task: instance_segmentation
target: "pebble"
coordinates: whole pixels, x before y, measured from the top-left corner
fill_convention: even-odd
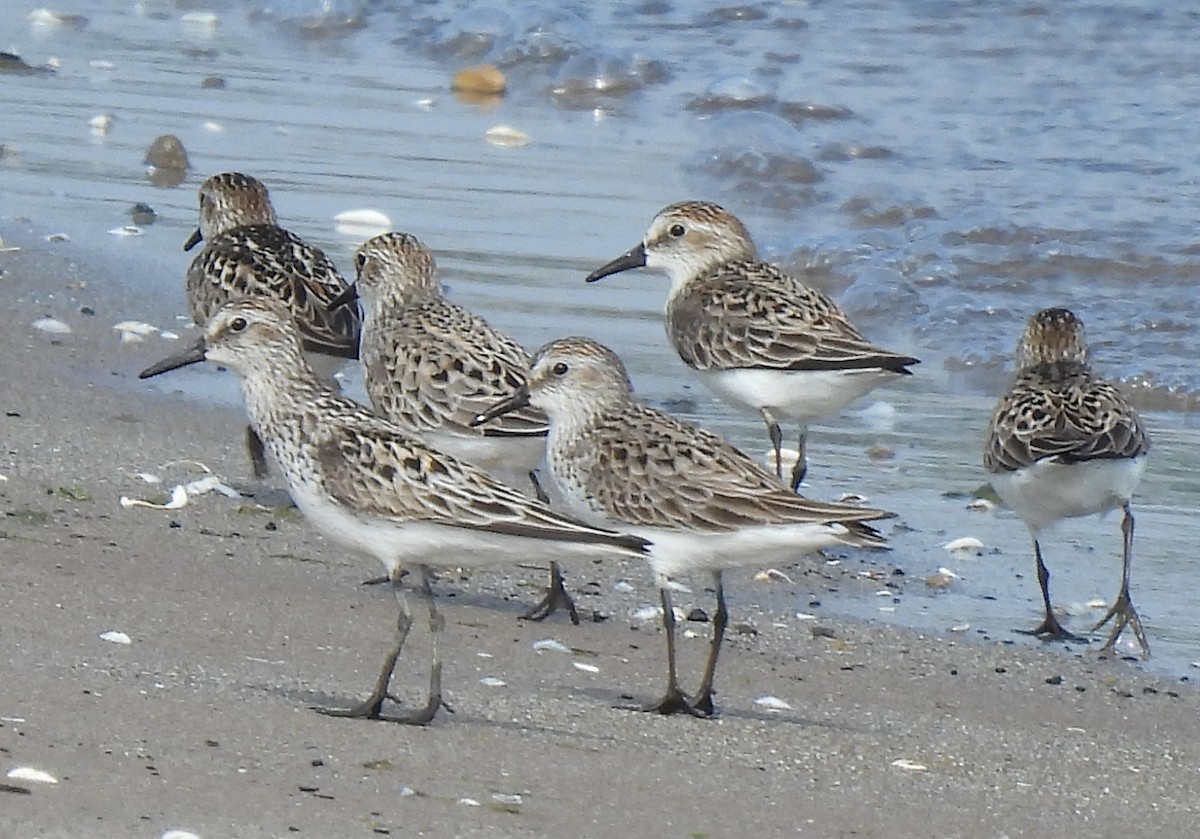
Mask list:
[[[506,80],[503,72],[493,65],[482,65],[461,70],[455,76],[452,82],[452,90],[459,92],[482,94],[493,96],[503,94],[506,89]]]
[[[182,142],[176,135],[166,134],[158,137],[151,143],[146,152],[144,162],[158,169],[185,170],[191,167],[186,150]]]

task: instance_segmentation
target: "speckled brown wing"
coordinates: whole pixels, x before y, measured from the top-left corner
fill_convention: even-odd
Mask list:
[[[1115,386],[1097,377],[1086,365],[1075,362],[1055,362],[1035,366],[1020,373],[1012,388],[998,402],[990,421],[984,453],[984,467],[992,473],[1018,470],[1048,457],[1068,463],[1107,458],[1131,458],[1149,451],[1150,441],[1137,413]]]
[[[917,359],[886,351],[866,341],[831,299],[767,263],[746,261],[726,263],[700,279],[688,283],[681,292],[668,301],[666,314],[668,334],[684,362],[695,369],[708,370],[763,368],[786,370],[847,370],[880,368],[908,374],[907,366],[917,363]]]
[[[596,528],[561,515],[542,504],[497,481],[475,467],[425,447],[384,420],[360,409],[350,414],[354,422],[309,429],[321,469],[322,486],[333,499],[362,515],[396,519],[398,523],[415,520],[532,538],[602,544],[643,552],[649,543],[639,537]]]
[[[882,538],[862,522],[892,517],[884,511],[814,501],[790,492],[775,476],[717,436],[640,405],[632,405],[601,419],[571,445],[575,448],[559,461],[574,464],[579,473],[572,477],[596,512],[622,524],[653,526],[713,533],[729,532],[753,525],[843,522],[872,543],[883,544]]]
[[[306,350],[350,358],[357,358],[360,324],[358,312],[351,306],[343,306],[330,311],[329,304],[348,286],[334,265],[320,249],[310,246],[289,231],[273,225],[254,225],[231,230],[209,242],[193,261],[187,273],[186,290],[193,320],[202,325],[220,307],[235,297],[257,295],[274,297],[287,305],[300,330]]]
[[[398,318],[387,321],[379,356],[368,359],[367,390],[373,404],[382,415],[399,418],[403,425],[423,430],[449,427],[464,433],[482,433],[486,436],[545,436],[548,430],[547,417],[532,405],[496,418],[480,428],[470,427],[475,416],[522,387],[528,378],[529,356],[517,342],[493,328],[481,318],[439,297],[407,306]]]

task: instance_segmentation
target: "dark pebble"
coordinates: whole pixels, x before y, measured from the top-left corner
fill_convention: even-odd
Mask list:
[[[174,135],[166,134],[155,139],[148,148],[143,162],[155,167],[163,169],[186,170],[190,165],[187,153],[181,140]]]
[[[203,79],[201,83],[202,89],[226,89],[226,81],[224,78],[216,76],[208,76]]]
[[[1056,676],[1049,677],[1045,680],[1046,684],[1053,685],[1060,685],[1063,681],[1063,677],[1060,675],[1054,675]]]
[[[691,610],[687,616],[687,621],[700,622],[708,622],[709,618],[707,614],[703,609],[696,607]]]
[[[146,226],[153,224],[157,219],[157,213],[151,206],[143,202],[138,202],[128,209],[128,214],[134,224]]]

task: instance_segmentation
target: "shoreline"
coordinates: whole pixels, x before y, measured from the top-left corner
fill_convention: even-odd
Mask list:
[[[205,495],[172,512],[119,506],[120,496],[149,498],[201,472],[178,461],[198,460],[234,486],[247,477],[240,407],[208,406],[138,386],[136,372],[178,346],[155,335],[125,346],[111,327],[144,304],[111,295],[113,265],[82,265],[78,251],[32,248],[1,256],[0,367],[9,386],[2,397],[5,459],[0,463],[4,570],[0,636],[10,653],[0,665],[0,770],[34,766],[58,778],[58,785],[3,778],[29,792],[0,792],[0,832],[11,835],[129,837],[186,829],[202,837],[401,835],[742,835],[750,824],[772,836],[1043,836],[1088,825],[1101,836],[1150,831],[1186,836],[1200,821],[1194,790],[1200,755],[1200,693],[1190,684],[1084,653],[914,632],[838,616],[836,598],[853,595],[856,574],[804,562],[793,573],[800,591],[832,588],[815,626],[745,606],[750,574],[730,574],[731,633],[718,673],[718,720],[664,718],[615,708],[656,697],[665,671],[662,633],[629,612],[656,599],[647,568],[608,563],[565,569],[581,608],[611,616],[576,628],[558,614],[541,625],[517,620],[543,580],[535,568],[444,575],[435,588],[447,619],[445,688],[453,708],[424,729],[319,716],[308,708],[364,696],[394,624],[394,600],[386,590],[358,585],[379,570],[370,558],[346,555],[288,509]],[[421,626],[406,647],[397,682],[410,702],[421,693],[429,639]],[[695,637],[681,638],[681,677],[693,688],[706,649],[708,624],[687,622]],[[69,323],[73,333],[56,337],[29,328],[43,315]],[[698,587],[680,605],[712,609],[711,597]],[[535,652],[533,643],[551,637],[573,652]],[[105,632],[124,632],[129,644],[103,640]],[[158,474],[165,483],[149,486],[139,472]]]

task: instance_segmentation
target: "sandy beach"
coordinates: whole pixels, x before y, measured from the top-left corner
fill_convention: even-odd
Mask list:
[[[388,591],[359,584],[380,571],[372,559],[344,554],[269,494],[242,499],[206,494],[175,510],[121,507],[121,496],[163,500],[171,486],[204,476],[195,460],[235,487],[247,481],[240,409],[210,406],[136,381],[136,371],[179,345],[155,336],[123,346],[112,324],[138,315],[139,302],[114,298],[76,251],[5,229],[4,238],[27,246],[0,257],[5,305],[0,312],[3,427],[0,619],[0,769],[31,767],[51,774],[59,783],[0,778],[0,835],[16,837],[158,837],[175,828],[204,837],[363,836],[745,836],[1039,837],[1081,831],[1096,836],[1189,835],[1197,829],[1200,696],[1189,682],[1145,675],[1133,662],[958,636],[934,637],[840,618],[836,603],[859,578],[815,561],[788,569],[798,591],[820,601],[817,622],[749,610],[750,574],[729,575],[733,631],[718,672],[719,719],[663,718],[623,708],[656,697],[663,685],[663,638],[655,623],[632,614],[656,599],[646,569],[610,563],[565,569],[580,606],[609,618],[575,627],[558,614],[542,625],[518,620],[544,578],[537,568],[443,576],[436,588],[448,619],[447,698],[454,709],[426,728],[326,718],[309,709],[365,695],[388,640],[396,606]],[[411,637],[399,673],[399,689],[413,701],[422,696],[429,640],[422,630]],[[709,624],[690,622],[681,646],[686,685],[696,684]],[[71,334],[39,333],[30,323],[48,315],[71,326]],[[711,596],[698,588],[678,605],[711,609]],[[557,640],[572,652],[534,650],[545,639]]]

